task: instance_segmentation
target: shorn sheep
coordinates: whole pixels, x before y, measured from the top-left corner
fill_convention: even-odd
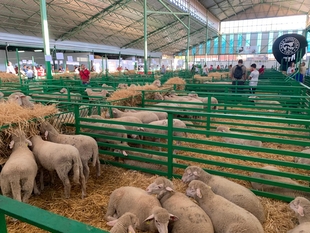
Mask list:
[[[33,190],[35,194],[39,194],[39,190],[38,190],[35,182],[35,178],[37,174],[38,167],[33,154],[28,147],[32,145],[30,141],[26,139],[25,135],[21,130],[16,130],[12,135],[12,140],[9,146],[13,150],[9,158],[3,167],[0,176],[0,184],[2,193],[4,196],[11,197],[18,201],[28,202]]]
[[[91,158],[92,160],[92,165],[96,167],[97,172],[97,176],[100,176],[101,169],[100,165],[98,147],[96,140],[91,137],[84,135],[67,135],[58,133],[56,129],[48,122],[42,122],[40,126],[40,130],[42,134],[46,137],[44,138],[52,142],[63,144],[68,144],[76,147],[79,151],[81,159],[83,166],[83,173],[87,182],[89,175],[89,170],[88,163]]]
[[[70,198],[70,193],[71,187],[68,175],[69,171],[73,168],[73,181],[78,184],[81,183],[82,191],[82,198],[86,197],[86,188],[85,177],[84,177],[82,164],[80,156],[78,149],[71,145],[65,144],[60,144],[47,141],[43,141],[40,136],[36,135],[31,138],[32,146],[33,153],[39,165],[40,171],[41,191],[44,187],[43,180],[43,167],[50,172],[56,171],[57,174],[64,186],[64,193],[66,198]]]
[[[171,213],[180,219],[174,223],[172,227],[171,233],[189,233],[187,232],[196,233],[213,233],[214,231],[212,223],[209,217],[202,209],[183,194],[179,192],[174,191],[173,184],[171,181],[163,177],[159,177],[151,184],[150,184],[146,190],[150,194],[156,194],[163,208],[167,209]]]
[[[10,102],[14,102],[21,106],[25,108],[28,108],[33,109],[34,105],[31,101],[31,97],[30,96],[26,96],[26,95],[20,92],[14,92],[16,93],[12,93],[8,98],[9,103]]]
[[[95,101],[102,100],[102,98],[106,98],[107,92],[108,94],[107,90],[103,90],[100,92],[95,92],[89,88],[86,88],[85,92],[86,92],[89,97],[90,102],[91,101]],[[95,98],[92,98],[93,97]]]
[[[243,186],[222,177],[209,174],[199,167],[195,166],[188,166],[185,170],[181,180],[185,183],[189,183],[193,180],[199,180],[211,187],[214,193],[223,197],[235,204],[243,208],[253,214],[261,223],[265,222],[265,216],[263,207],[256,195],[249,190]]]
[[[297,197],[292,201],[290,202],[289,206],[296,214],[300,225],[289,231],[286,233],[310,233],[310,201],[305,198],[301,197]]]
[[[162,120],[167,119],[168,115],[166,112],[154,111],[150,111],[138,110],[126,109],[125,112],[149,112],[154,114],[158,116],[159,120]],[[155,107],[154,109],[156,109]]]
[[[196,92],[192,92],[188,94],[189,97],[198,99],[199,100],[206,104],[208,104],[209,100],[209,98],[207,97],[199,97],[198,94],[194,93]],[[211,97],[211,105],[215,105],[210,109],[217,110],[218,110],[218,101],[215,97]],[[207,108],[207,105],[203,106],[206,108]]]
[[[295,162],[298,163],[302,164],[306,164],[310,165],[310,149],[307,149],[300,152],[304,153],[309,154],[309,158],[297,157],[295,157]]]
[[[168,233],[168,225],[169,221],[176,221],[177,217],[171,214],[166,210],[162,208],[158,200],[153,196],[149,195],[143,190],[139,188],[126,186],[128,187],[121,187],[113,191],[110,197],[108,205],[107,212],[105,216],[106,220],[112,221],[120,217],[127,212],[130,212],[136,215],[139,220],[139,225],[137,229],[144,231],[164,233]]]
[[[112,226],[114,227],[110,230],[110,233],[135,233],[135,229],[139,226],[139,220],[134,213],[127,212],[118,219],[111,221],[107,222],[107,225]]]
[[[294,197],[301,196],[310,199],[310,193],[308,192],[294,190],[282,187],[253,182],[251,182],[252,187],[257,190],[267,192],[273,193],[286,196]],[[251,177],[263,179],[268,180],[285,183],[301,186],[299,183],[289,178],[266,174],[258,173],[252,173]],[[262,168],[264,169],[274,171],[280,171],[279,169],[273,166],[266,166]]]
[[[82,100],[82,98],[81,94],[77,93],[70,92],[70,99],[73,100]],[[63,94],[68,95],[68,90],[66,88],[62,88],[59,92]]]
[[[195,199],[200,207],[206,212],[211,219],[214,229],[216,233],[239,232],[264,233],[263,227],[256,217],[253,214],[231,202],[225,198],[219,195],[217,195],[212,191],[210,187],[201,181],[197,180],[194,180],[190,182],[188,187],[186,191],[186,195]]]
[[[257,140],[253,140],[238,138],[223,137],[224,141],[227,143],[243,145],[254,146],[258,147],[262,147],[262,142]],[[239,134],[238,132],[234,132],[230,131],[230,129],[226,126],[218,126],[217,128],[217,132],[221,132],[235,134]]]
[[[158,121],[159,119],[157,115],[153,113],[147,112],[123,112],[115,108],[112,108],[112,113],[114,118],[118,118],[126,116],[133,116],[139,119],[144,123],[149,123],[154,121]],[[109,112],[107,112],[106,118],[110,118]]]

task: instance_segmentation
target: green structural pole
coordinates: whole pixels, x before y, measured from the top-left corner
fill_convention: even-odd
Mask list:
[[[104,59],[102,55],[101,68],[101,75],[103,75],[104,71]]]
[[[105,54],[105,59],[106,63],[105,70],[106,77],[108,77],[108,61],[107,54]]]
[[[50,51],[49,36],[48,24],[47,15],[46,4],[46,0],[40,0],[40,8],[41,18],[42,30],[44,46],[44,54],[46,55],[50,55]],[[46,61],[45,63],[46,69],[46,75],[47,79],[52,79],[51,66],[50,61]]]
[[[144,0],[144,74],[147,74],[148,73],[147,62],[147,0]]]
[[[22,84],[21,74],[20,69],[20,59],[18,50],[16,47],[16,55],[18,67],[18,73],[17,73],[19,77],[20,84]]]
[[[121,67],[121,52],[119,52],[119,67]]]
[[[186,57],[185,62],[186,70],[189,70],[189,54],[190,38],[190,14],[188,17],[188,21],[187,36],[187,44],[186,53]]]
[[[205,64],[207,64],[207,55],[208,47],[207,49],[208,35],[208,31],[209,33],[208,28],[208,21],[209,21],[208,17],[208,13],[207,11],[206,24],[206,32],[205,47]]]

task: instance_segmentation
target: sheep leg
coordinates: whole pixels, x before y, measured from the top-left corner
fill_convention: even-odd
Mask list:
[[[35,195],[40,195],[41,194],[40,190],[39,190],[37,185],[36,180],[34,180],[33,191]]]
[[[17,180],[12,181],[10,182],[12,193],[13,199],[14,199],[21,202],[22,201],[21,198],[21,188],[19,180],[15,181]]]
[[[65,171],[65,169],[57,169],[56,171],[60,179],[63,183],[64,187],[64,192],[65,198],[69,198],[70,197],[70,193],[71,187],[70,182],[68,176],[68,172],[70,171]]]
[[[87,196],[86,189],[86,181],[85,177],[83,173],[83,167],[81,167],[80,170],[80,181],[82,192],[82,199]]]
[[[43,170],[41,167],[40,172],[40,188],[42,192],[44,189],[44,185],[43,174]]]
[[[180,146],[181,142],[180,141],[176,141],[176,145],[179,146]],[[174,149],[173,152],[173,154],[175,154],[179,151],[175,149]]]
[[[82,160],[83,172],[83,173],[85,177],[86,182],[87,182],[89,177],[89,174],[90,170],[89,172],[88,160]]]
[[[55,182],[55,176],[54,171],[51,171],[49,172],[51,180],[51,184],[54,184]]]
[[[12,197],[12,194],[10,184],[7,180],[2,180],[2,182],[0,182],[1,184],[1,191],[4,196],[8,197]]]
[[[28,203],[28,201],[31,195],[34,188],[34,183],[35,183],[33,179],[27,179],[25,183],[23,185],[22,189],[24,192],[24,194],[22,200],[24,203]]]

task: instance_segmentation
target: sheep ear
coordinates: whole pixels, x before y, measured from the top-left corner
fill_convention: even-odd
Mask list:
[[[26,139],[25,142],[26,140],[27,146],[32,146],[32,142],[30,140]]]
[[[47,140],[49,132],[47,131],[46,130],[44,134],[45,140]]]
[[[128,233],[135,233],[135,231],[133,227],[131,226],[133,225],[129,225],[128,229]]]
[[[298,205],[297,211],[300,216],[304,216],[304,211],[302,206]]]
[[[154,214],[151,215],[144,220],[144,222],[146,222],[150,221],[154,219]]]
[[[124,150],[123,149],[122,153],[124,156],[128,156],[127,152]]]
[[[166,190],[171,192],[175,191],[170,187],[166,187]]]
[[[15,142],[12,140],[9,145],[9,148],[12,149],[13,147]]]
[[[179,220],[180,219],[176,216],[172,214],[168,214],[170,215],[170,219],[169,220],[174,222],[175,221]]]
[[[114,226],[118,220],[119,219],[117,219],[107,222],[107,225],[110,226]]]
[[[196,194],[201,200],[202,196],[201,192],[199,188],[197,188],[196,190]]]

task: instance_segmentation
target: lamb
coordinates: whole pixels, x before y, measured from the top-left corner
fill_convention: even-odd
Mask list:
[[[89,100],[92,101],[96,101],[101,99],[102,98],[106,98],[106,96],[108,92],[105,90],[100,91],[102,92],[95,92],[90,89],[91,88],[86,88],[85,92],[86,92],[89,97]],[[95,97],[96,98],[91,98],[91,97]]]
[[[310,222],[306,222],[306,223],[301,224],[296,227],[293,229],[288,231],[287,233],[310,233]]]
[[[310,193],[308,192],[294,190],[287,188],[270,185],[253,182],[251,182],[251,184],[254,189],[262,191],[267,192],[293,197],[301,196],[310,199]],[[301,186],[299,183],[289,178],[272,175],[259,173],[252,173],[251,177],[269,180],[279,182],[291,184]],[[280,171],[280,170],[273,166],[266,166],[262,168],[264,169],[274,171]]]
[[[114,88],[113,87],[106,84],[102,84],[102,87],[106,89],[110,89],[114,90]]]
[[[110,197],[105,217],[107,221],[115,220],[115,216],[116,218],[120,217],[127,212],[130,212],[136,215],[139,220],[139,223],[137,229],[141,231],[157,232],[162,233],[168,233],[168,225],[169,221],[175,221],[179,218],[171,214],[165,209],[162,208],[158,200],[153,196],[149,195],[143,190],[139,188],[126,186],[128,187],[121,187],[113,191]]]
[[[310,158],[296,157],[295,158],[295,163],[306,164],[310,165]],[[310,154],[310,149],[305,149],[307,150],[300,151],[303,153]]]
[[[33,144],[28,140],[27,140],[24,133],[19,130],[17,130],[12,133],[12,140],[9,146],[13,150],[9,158],[3,167],[0,176],[0,181],[1,191],[4,196],[11,197],[18,201],[27,203],[30,197],[33,190],[35,194],[39,194],[39,190],[38,190],[35,182],[35,178],[37,174],[38,168],[33,153],[29,149],[27,145],[31,146]]]
[[[158,80],[156,80],[151,84],[159,88],[160,86],[161,88],[161,84],[160,80],[156,79]]]
[[[258,147],[262,147],[262,141],[238,138],[223,137],[224,141],[227,143],[243,145],[254,146]],[[233,132],[229,130],[231,129],[225,126],[218,126],[217,128],[217,132],[222,132],[234,134],[241,134],[237,132]]]
[[[199,100],[206,104],[208,104],[209,100],[208,101],[208,97],[199,97],[196,93],[192,92],[189,94],[188,95],[189,97],[198,99]],[[218,101],[215,97],[211,97],[211,105],[215,105],[212,108],[212,109],[217,110],[218,110]],[[206,105],[203,107],[207,108],[207,105]]]
[[[40,131],[44,134],[46,139],[52,142],[63,144],[68,144],[76,147],[79,151],[83,167],[83,173],[85,177],[85,178],[87,182],[89,175],[89,171],[88,162],[91,158],[92,160],[92,165],[97,167],[96,168],[97,172],[97,176],[100,176],[100,170],[101,170],[99,158],[98,146],[96,140],[91,137],[84,135],[66,135],[58,133],[54,127],[49,123],[47,122],[43,122],[40,127]]]
[[[200,207],[206,212],[211,219],[215,232],[219,233],[236,232],[264,233],[263,227],[256,217],[248,211],[240,207],[221,196],[214,193],[210,187],[201,181],[197,180],[194,180],[190,182],[188,187],[186,191],[186,195],[195,199]]]
[[[152,133],[155,134],[155,135],[157,142],[160,142],[160,138],[156,137],[156,134],[165,135],[167,135],[167,130],[161,129],[157,129],[144,127],[144,132]],[[178,119],[173,119],[173,128],[187,128],[185,123],[182,121]],[[150,125],[159,126],[163,126],[168,127],[168,120],[166,119],[167,120],[163,120],[155,121],[148,124]],[[187,133],[177,131],[173,131],[173,135],[176,136],[180,137],[185,136],[183,135]],[[180,145],[180,141],[177,141],[177,145],[179,146]],[[177,151],[175,150],[173,153],[174,153]],[[160,150],[161,152],[161,147]]]
[[[125,109],[125,112],[147,112],[152,113],[158,116],[159,120],[162,120],[167,119],[168,115],[168,113],[164,112],[155,111],[151,111],[137,110],[129,109]]]
[[[310,223],[310,201],[307,199],[303,197],[296,197],[295,199],[290,202],[289,206],[297,215],[297,217],[300,225],[307,222]]]
[[[32,109],[34,108],[34,104],[31,102],[31,98],[30,96],[26,96],[26,95],[20,92],[14,92],[16,93],[12,93],[8,98],[9,103],[10,102],[14,102],[21,106],[25,108],[29,108]]]
[[[61,144],[51,142],[47,141],[43,141],[40,136],[36,135],[31,138],[32,146],[32,150],[37,162],[38,162],[40,169],[41,191],[44,187],[43,178],[43,167],[50,172],[56,171],[57,174],[61,181],[63,182],[65,198],[69,198],[71,189],[70,182],[68,176],[69,171],[73,168],[73,181],[78,184],[81,182],[82,192],[82,198],[86,197],[86,190],[85,177],[83,173],[83,168],[78,149],[71,145]]]
[[[199,167],[195,166],[188,166],[185,170],[181,180],[185,183],[189,183],[193,180],[199,180],[211,187],[214,193],[223,197],[235,204],[243,208],[253,214],[261,223],[265,222],[265,216],[263,207],[256,195],[249,190],[243,186],[222,177],[209,174]]]
[[[114,118],[118,118],[126,116],[133,116],[139,119],[144,123],[149,123],[154,121],[158,121],[159,119],[157,115],[153,113],[147,112],[123,112],[113,107],[112,112]],[[107,113],[106,118],[109,118],[110,116],[108,112]]]
[[[249,99],[253,99],[254,103],[255,101],[255,105],[258,104],[256,105],[264,107],[268,108],[266,107],[280,108],[282,107],[280,102],[276,101],[264,100],[260,100],[258,96],[250,96]],[[269,110],[267,111],[273,112],[276,110]]]
[[[135,229],[137,228],[139,224],[139,220],[136,216],[136,215],[129,212],[126,212],[126,213],[119,218],[119,219],[107,222],[107,225],[112,226],[114,227],[110,230],[110,233],[135,233]]]
[[[76,93],[70,92],[70,96],[71,100],[82,100],[82,96],[78,93]],[[63,94],[68,95],[68,90],[66,88],[62,88],[59,92]]]
[[[187,197],[183,194],[175,191],[173,187],[173,183],[169,180],[163,177],[157,177],[154,182],[150,184],[146,190],[150,194],[158,194],[157,198],[158,198],[163,208],[164,208],[174,215],[180,219],[173,224],[172,233],[189,233],[187,232],[196,233],[201,233],[203,228],[203,233],[213,233],[214,231],[212,223],[209,217],[199,206],[194,203]]]

